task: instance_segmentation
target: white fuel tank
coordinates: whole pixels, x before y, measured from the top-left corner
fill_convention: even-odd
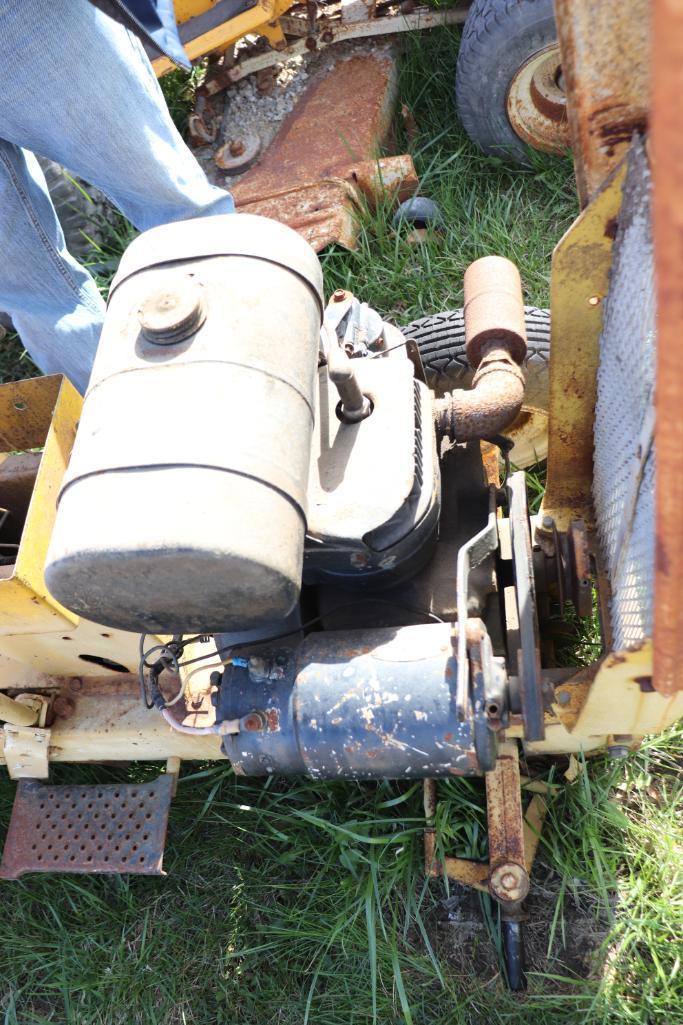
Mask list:
[[[244,213],[169,224],[141,234],[126,251],[112,286],[106,320],[73,451],[62,489],[44,576],[51,592],[65,607],[96,622],[131,631],[190,633],[246,629],[288,615],[300,593],[306,513],[306,493],[314,414],[314,396],[322,307],[322,274],[316,254],[298,234],[278,222]]]

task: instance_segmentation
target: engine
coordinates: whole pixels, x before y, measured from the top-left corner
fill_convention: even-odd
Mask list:
[[[96,623],[149,635],[171,636],[177,653],[188,634],[213,635],[227,665],[213,677],[216,729],[237,772],[301,774],[335,778],[426,777],[487,771],[495,763],[497,734],[514,715],[523,716],[528,740],[543,737],[543,700],[533,601],[520,608],[513,641],[504,590],[534,589],[523,478],[500,488],[497,471],[484,472],[481,439],[507,449],[501,430],[515,418],[523,399],[524,317],[519,276],[511,263],[493,256],[472,265],[465,280],[468,357],[476,370],[472,389],[433,398],[411,341],[347,291],[338,290],[324,306],[320,262],[304,240],[284,225],[248,214],[169,224],[143,234],[128,248],[112,286],[107,318],[59,504],[45,573],[50,592],[66,607]],[[499,543],[501,504],[508,507],[507,555]],[[165,699],[156,685],[152,701],[166,715]]]

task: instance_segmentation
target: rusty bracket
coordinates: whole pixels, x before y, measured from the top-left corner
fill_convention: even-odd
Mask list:
[[[468,624],[469,587],[469,576],[471,571],[479,565],[498,548],[497,500],[495,487],[489,487],[489,508],[486,526],[459,549],[456,567],[457,623]],[[468,718],[470,703],[470,671],[468,653],[468,632],[466,628],[453,633],[453,638],[455,642],[457,662],[457,706],[460,717],[464,719]]]
[[[506,909],[513,910],[522,902],[529,889],[529,878],[540,839],[543,824],[547,811],[546,795],[549,787],[542,781],[529,782],[526,788],[535,792],[523,816],[521,798],[522,779],[520,775],[517,744],[506,742],[501,747],[494,771],[486,774],[487,808],[489,844],[489,862],[484,863],[462,858],[446,857],[441,860],[436,857],[436,814],[437,808],[436,781],[424,780],[424,802],[426,825],[424,837],[425,875],[435,878],[446,875],[449,879],[488,893]]]
[[[537,524],[533,533],[536,546],[533,552],[534,573],[537,591],[556,594],[561,610],[567,601],[571,601],[578,615],[584,617],[592,615],[592,587],[591,554],[587,528],[582,518],[570,521],[567,532],[558,531],[554,519],[546,514]]]
[[[213,95],[253,73],[274,65],[283,63],[312,49],[319,51],[333,44],[354,39],[366,38],[434,28],[454,24],[462,24],[466,19],[468,11],[462,8],[437,10],[426,7],[418,7],[412,13],[391,15],[359,21],[344,22],[338,21],[328,22],[314,35],[308,33],[283,49],[269,50],[245,58],[212,79],[210,88]],[[285,31],[291,28],[289,20],[285,25]]]

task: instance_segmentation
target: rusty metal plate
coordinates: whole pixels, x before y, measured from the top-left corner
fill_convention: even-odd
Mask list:
[[[388,139],[396,95],[395,66],[392,57],[386,54],[367,54],[338,62],[331,72],[313,82],[305,92],[258,164],[244,175],[231,190],[239,210],[268,216],[283,222],[301,233],[318,252],[334,241],[350,249],[355,246],[359,230],[355,206],[363,198],[371,202],[388,193],[402,201],[417,189],[417,178],[411,157],[407,156],[376,158]]]
[[[29,872],[37,872],[162,874],[162,863],[174,777],[169,773],[160,775],[156,782],[143,784],[88,786],[47,786],[34,781],[22,780],[18,784],[0,868],[0,878],[15,879]]]
[[[658,339],[657,343],[655,444],[656,448],[656,552],[654,602],[654,687],[664,696],[683,690],[683,532],[681,528],[681,511],[683,507],[683,355],[683,280],[681,276],[681,254],[683,250],[683,154],[681,70],[683,66],[683,8],[674,3],[656,3],[654,7],[653,48],[652,152],[654,244]]]
[[[392,57],[363,55],[338,62],[330,73],[314,82],[306,89],[259,164],[234,187],[233,192],[237,206],[283,191],[283,186],[288,189],[335,177],[345,177],[350,166],[376,156],[383,141],[387,138],[396,96],[395,65]]]
[[[649,27],[651,6],[647,0],[571,0],[555,0],[556,21],[560,45],[563,83],[567,98],[567,108],[579,195],[582,207],[588,203],[623,157],[631,142],[634,131],[643,131],[647,124],[649,101]]]

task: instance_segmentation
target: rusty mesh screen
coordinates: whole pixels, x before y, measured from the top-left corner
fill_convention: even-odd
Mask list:
[[[654,415],[655,353],[656,344],[654,276],[650,213],[650,177],[642,143],[636,139],[631,149],[614,250],[608,297],[605,301],[595,421],[594,502],[599,538],[611,586],[611,614],[614,649],[632,648],[652,633],[654,570],[654,492],[655,482]]]

